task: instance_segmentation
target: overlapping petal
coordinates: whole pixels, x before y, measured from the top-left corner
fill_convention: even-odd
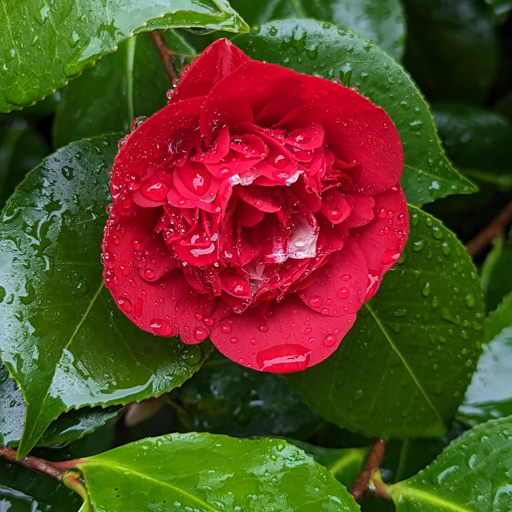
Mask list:
[[[209,337],[223,354],[255,370],[283,373],[302,370],[323,360],[334,351],[354,322],[358,310],[377,290],[385,272],[398,260],[407,239],[408,221],[405,199],[398,183],[404,165],[399,135],[385,112],[358,93],[333,82],[293,72],[282,67],[253,61],[226,40],[217,40],[187,69],[175,88],[167,106],[144,123],[123,140],[112,171],[112,209],[103,240],[104,280],[121,310],[142,329],[163,336],[179,335],[184,343],[198,343]]]

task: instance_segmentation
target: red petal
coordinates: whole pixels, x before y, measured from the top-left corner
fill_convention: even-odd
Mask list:
[[[198,99],[192,99],[167,106],[152,116],[150,120],[144,123],[128,136],[127,140],[116,156],[112,172],[111,192],[114,206],[120,215],[133,215],[139,207],[130,205],[134,182],[140,182],[146,175],[148,168],[158,166],[169,156],[168,141],[180,133],[197,119],[201,108],[202,100]]]
[[[384,273],[399,259],[407,240],[409,228],[408,212],[405,197],[401,188],[397,187],[390,190],[374,196],[376,214],[374,220],[365,226],[351,230],[351,234],[358,243],[366,260],[368,271],[368,288],[366,300],[372,297],[378,289]]]
[[[266,104],[275,99],[276,91],[286,90],[288,95],[303,104],[308,104],[319,109],[322,115],[320,123],[325,131],[325,142],[334,153],[348,162],[358,161],[363,170],[356,183],[368,196],[382,192],[398,183],[403,169],[403,154],[400,138],[396,129],[385,111],[351,89],[324,79],[295,73],[280,66],[250,61],[239,67],[213,87],[206,100],[201,115],[201,126],[205,126],[217,104],[229,98],[244,98],[251,105],[253,112],[260,112]]]
[[[375,215],[374,212],[375,201],[373,197],[366,196],[363,194],[353,192],[346,194],[345,199],[351,207],[351,213],[346,225],[350,228],[354,228],[364,226],[373,220]]]
[[[201,55],[196,58],[186,74],[180,78],[178,85],[175,89],[172,99],[172,103],[181,100],[185,100],[191,98],[206,96],[210,91],[214,85],[230,74],[238,67],[242,64],[251,60],[247,55],[226,39],[219,39],[209,46]]]
[[[345,334],[352,326],[355,320],[355,314],[348,314],[341,317],[325,316],[310,310],[295,294],[286,297],[282,303],[271,303],[265,320],[258,308],[245,311],[243,315],[232,314],[226,319],[220,321],[220,325],[211,333],[211,339],[217,348],[226,356],[242,365],[256,370],[277,373],[287,373],[304,369],[319,363],[328,357],[338,346]]]
[[[198,154],[191,158],[192,161],[208,164],[217,163],[221,160],[228,154],[230,147],[230,136],[228,127],[224,126],[220,131],[208,151]]]
[[[328,263],[321,268],[315,281],[299,294],[305,304],[314,310],[332,316],[340,316],[358,311],[365,300],[367,284],[367,272],[366,263],[362,252],[358,245],[352,238],[348,237],[342,250],[332,254]]]
[[[351,213],[351,208],[343,195],[337,189],[330,189],[322,195],[323,202],[322,203],[322,211],[328,220],[333,224],[338,224],[344,221]]]
[[[119,216],[113,209],[106,229],[102,249],[107,259],[104,271],[105,282],[115,301],[126,316],[144,330],[162,336],[174,336],[178,334],[177,328],[170,318],[175,313],[176,303],[171,298],[170,287],[179,274],[171,272],[163,276],[165,267],[174,268],[174,263],[168,250],[161,240],[160,235],[156,235],[147,227],[156,223],[158,211],[154,210],[148,215],[140,215],[130,218]],[[161,278],[156,282],[150,282],[157,274],[142,279],[140,272],[141,255],[145,249],[149,250],[149,264],[155,253],[169,255],[169,260],[159,259],[158,264]]]

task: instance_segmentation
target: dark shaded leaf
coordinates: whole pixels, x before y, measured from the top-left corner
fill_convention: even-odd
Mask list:
[[[501,187],[512,188],[512,126],[506,117],[496,112],[471,105],[456,103],[436,103],[432,107],[436,124],[448,154],[454,163],[463,173],[471,178],[489,182]]]
[[[404,0],[408,24],[408,35],[404,63],[429,100],[465,100],[478,102],[485,100],[496,76],[498,61],[498,43],[496,34],[489,15],[483,3],[479,0]]]
[[[0,129],[0,209],[4,206],[5,202],[13,192],[15,188],[23,179],[28,171],[39,165],[44,157],[48,155],[49,149],[44,137],[38,132],[28,125],[27,121],[23,119],[17,119]]]
[[[305,439],[312,435],[322,422],[321,418],[309,410],[293,393],[280,375],[254,371],[237,364],[226,358],[216,351],[203,366],[202,370],[180,388],[174,391],[172,397],[179,407],[180,418],[187,430],[205,431],[226,434],[238,437],[261,436],[284,436]]]
[[[85,70],[83,75],[70,83],[62,92],[62,99],[58,107],[53,130],[54,146],[58,148],[70,142],[93,136],[116,132],[129,132],[132,121],[139,116],[149,116],[167,105],[166,91],[171,88],[171,84],[149,34],[141,34],[121,44],[118,51],[106,56],[90,69]],[[176,60],[180,57],[189,61],[195,52],[179,35],[172,31],[163,35],[166,42],[176,55]]]

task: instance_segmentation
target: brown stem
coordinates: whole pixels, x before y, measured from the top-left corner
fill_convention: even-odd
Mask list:
[[[355,500],[360,499],[365,491],[366,491],[374,474],[379,468],[385,452],[386,440],[378,438],[375,442],[363,469],[361,473],[349,491]]]
[[[178,74],[173,64],[172,51],[168,47],[163,39],[162,35],[157,32],[151,32],[150,34],[153,41],[158,51],[161,60],[163,64],[167,74],[171,81],[179,78]]]
[[[11,461],[16,462],[26,467],[48,475],[60,481],[62,481],[65,475],[69,473],[67,470],[60,468],[48,461],[32,456],[27,456],[20,460],[17,460],[17,452],[9,448],[0,445],[0,457],[4,458]]]
[[[487,227],[466,245],[466,249],[469,255],[473,257],[480,253],[487,245],[491,243],[493,239],[505,231],[507,225],[512,219],[512,200],[505,207],[492,221]]]

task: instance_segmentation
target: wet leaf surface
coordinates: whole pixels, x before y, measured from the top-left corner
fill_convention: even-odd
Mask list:
[[[369,453],[371,448],[370,446],[366,447],[341,449],[326,448],[295,440],[289,439],[288,442],[302,449],[311,457],[331,472],[345,487],[350,488],[360,474],[365,460]]]
[[[343,27],[347,27],[371,40],[396,59],[400,61],[404,48],[405,22],[402,4],[396,0],[260,0],[256,1],[238,0],[231,0],[230,4],[243,18],[250,26],[280,19],[310,18],[332,23]]]
[[[315,413],[343,428],[379,437],[400,437],[439,436],[444,434],[448,423],[455,413],[473,373],[480,352],[484,312],[483,299],[475,268],[461,243],[438,220],[410,206],[411,233],[397,269],[386,274],[377,295],[363,306],[353,327],[345,337],[337,351],[324,362],[303,372],[285,376],[292,389]]]
[[[162,510],[201,510],[208,511],[267,510],[316,512],[322,510],[335,512],[346,511],[357,512],[359,507],[343,486],[324,468],[315,462],[301,450],[281,440],[273,439],[249,440],[236,439],[218,435],[190,433],[186,434],[175,434],[139,441],[84,460],[78,467],[83,473],[93,506],[97,510],[109,510],[126,511],[155,509]]]
[[[483,423],[491,419],[500,418],[512,415],[512,294],[508,294],[495,311],[490,314],[486,321],[484,332],[486,342],[475,373],[466,393],[464,401],[459,410],[458,418],[471,425]]]
[[[154,0],[150,2],[140,2],[136,0],[113,0],[107,3],[100,0],[63,0],[57,3],[50,3],[45,0],[31,0],[21,4],[14,2],[2,2],[3,7],[0,11],[0,24],[9,35],[0,41],[0,54],[6,58],[2,68],[2,84],[0,88],[0,112],[8,112],[34,103],[63,86],[102,56],[115,50],[119,43],[136,33],[144,31],[177,27],[203,27],[234,32],[249,30],[247,26],[225,0],[174,0],[171,4],[166,0]]]
[[[250,34],[237,36],[233,41],[252,58],[282,65],[296,71],[329,79],[340,80],[343,85],[358,88],[359,92],[384,109],[392,120],[399,132],[404,150],[405,165],[401,183],[409,203],[418,206],[451,194],[475,192],[477,188],[454,169],[448,160],[441,146],[429,108],[422,95],[403,68],[374,44],[349,30],[309,20],[299,20],[295,22],[283,21],[267,23]]]
[[[390,491],[398,512],[466,511],[477,512],[509,512],[512,507],[512,488],[510,481],[512,466],[510,462],[512,458],[512,419],[508,418],[491,421],[468,431],[451,443],[435,461],[416,476],[392,486]]]
[[[0,218],[0,352],[2,360],[19,384],[27,404],[24,431],[19,450],[23,455],[32,448],[53,420],[65,411],[90,405],[95,406],[119,405],[163,394],[179,386],[199,368],[209,352],[209,345],[185,346],[175,338],[160,339],[139,329],[121,313],[103,284],[100,248],[106,216],[105,208],[108,202],[108,172],[117,149],[117,137],[111,136],[79,142],[64,148],[47,159],[42,165],[31,172],[9,201]]]

